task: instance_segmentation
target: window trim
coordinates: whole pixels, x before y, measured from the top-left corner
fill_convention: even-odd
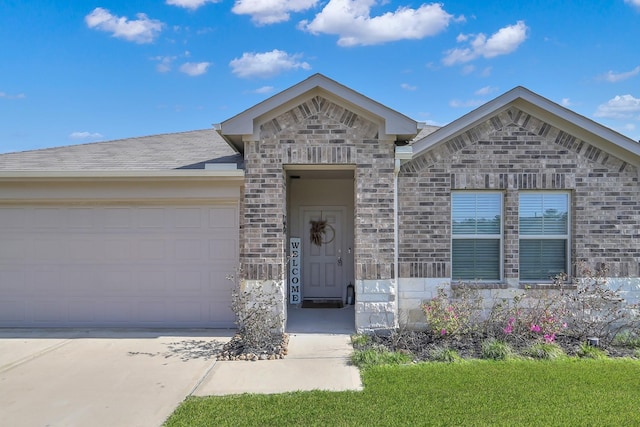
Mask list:
[[[496,190],[452,190],[450,194],[450,225],[451,229],[450,234],[451,272],[451,277],[452,281],[472,281],[475,283],[495,283],[504,281],[504,225],[505,223],[504,192]],[[453,205],[453,194],[498,194],[500,197],[500,225],[499,234],[455,234],[453,231],[454,214]],[[453,239],[467,239],[480,240],[484,239],[491,240],[498,240],[499,252],[498,271],[499,275],[498,279],[455,279],[453,272]]]
[[[572,230],[572,192],[569,190],[520,190],[518,193],[518,212],[517,216],[518,226],[518,247],[520,248],[520,240],[563,240],[566,242],[565,247],[565,273],[570,274]],[[548,234],[542,235],[524,234],[520,233],[521,219],[520,213],[521,209],[521,194],[562,194],[567,196],[567,229],[566,234]],[[530,282],[543,283],[553,283],[551,279],[520,279],[521,254],[519,248],[518,250],[518,279],[520,283]]]

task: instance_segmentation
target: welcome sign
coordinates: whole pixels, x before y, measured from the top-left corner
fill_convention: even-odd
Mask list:
[[[290,240],[289,286],[290,294],[290,304],[296,304],[300,303],[300,267],[301,257],[300,238],[291,237]]]

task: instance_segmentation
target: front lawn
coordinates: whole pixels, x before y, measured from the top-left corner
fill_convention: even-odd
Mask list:
[[[364,387],[363,392],[301,392],[272,395],[244,395],[187,399],[166,422],[166,426],[310,426],[314,425],[341,426],[370,426],[459,425],[470,426],[503,425],[533,426],[640,425],[640,361],[628,359],[587,360],[570,358],[558,361],[519,360],[502,362],[476,360],[462,363],[426,363],[396,366],[379,366],[366,369],[362,372]]]

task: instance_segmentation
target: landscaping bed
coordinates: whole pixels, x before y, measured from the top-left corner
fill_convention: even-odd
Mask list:
[[[505,344],[511,350],[510,357],[553,358],[541,353],[532,354],[532,349],[541,348],[546,349],[559,348],[563,356],[578,357],[621,357],[640,358],[640,343],[631,339],[626,340],[622,339],[616,340],[609,344],[593,347],[577,338],[566,335],[557,335],[553,343],[546,343],[540,340],[524,340],[520,339],[500,340],[481,333],[475,333],[462,336],[442,337],[428,331],[397,331],[381,335],[355,336],[353,340],[354,350],[359,351],[384,351],[404,354],[414,362],[433,361],[444,361],[443,353],[454,354],[465,360],[493,358],[487,356],[482,346],[491,343]]]

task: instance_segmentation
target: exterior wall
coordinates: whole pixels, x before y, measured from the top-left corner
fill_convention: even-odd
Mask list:
[[[384,282],[386,287],[393,287],[394,236],[393,183],[394,142],[378,138],[379,125],[322,97],[316,96],[260,126],[260,141],[245,141],[245,160],[244,217],[241,232],[241,260],[246,280],[284,280],[285,268],[286,234],[284,228],[287,192],[284,165],[320,165],[329,169],[334,165],[350,165],[354,166],[355,186],[354,256],[356,287],[363,291],[357,294],[356,327],[362,329],[369,328],[372,322],[384,317],[385,321],[384,327],[394,327],[396,320],[396,307],[395,292],[372,292],[371,301],[363,302],[367,291],[372,288],[367,284]]]
[[[478,285],[488,290],[511,288],[516,289],[524,285],[519,279],[518,212],[518,194],[520,190],[568,190],[571,194],[571,265],[583,259],[593,266],[606,262],[612,278],[630,278],[624,282],[616,279],[611,283],[623,283],[628,300],[637,302],[640,296],[639,277],[640,271],[640,189],[636,167],[524,112],[512,107],[459,136],[434,147],[402,166],[399,179],[399,236],[400,316],[404,322],[412,324],[420,321],[419,302],[431,297],[439,285],[448,285],[451,281],[451,214],[450,199],[452,190],[498,190],[502,192],[504,203],[503,221],[504,280],[500,283]],[[526,283],[542,289],[551,285],[547,284]]]

